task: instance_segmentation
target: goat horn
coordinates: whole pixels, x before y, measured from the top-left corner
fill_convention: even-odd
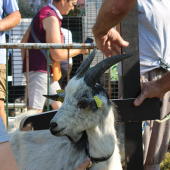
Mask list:
[[[93,67],[89,70],[87,71],[85,75],[84,80],[88,86],[93,87],[96,83],[102,74],[113,65],[114,65],[119,62],[132,56],[134,55],[132,54],[122,54],[120,55],[116,55],[105,59],[100,62]]]
[[[77,74],[77,77],[81,77],[81,74],[82,76],[84,72],[85,73],[88,69],[95,56],[97,52],[97,49],[94,49],[93,51],[86,59],[80,66],[77,70],[75,74],[75,77]]]
[[[63,92],[58,94],[52,95],[42,95],[45,97],[55,101],[59,101],[62,97],[64,100],[65,96],[65,92]]]

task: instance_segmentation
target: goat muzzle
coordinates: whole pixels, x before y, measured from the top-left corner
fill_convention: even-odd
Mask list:
[[[55,122],[51,122],[53,123],[50,123],[49,127],[52,134],[54,133],[54,128],[58,127],[57,126],[57,123]]]

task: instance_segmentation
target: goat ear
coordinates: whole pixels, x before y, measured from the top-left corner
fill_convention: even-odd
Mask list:
[[[65,92],[62,93],[61,93],[54,95],[42,95],[45,97],[55,101],[59,101],[63,103],[65,95]]]
[[[96,103],[95,99],[88,99],[87,101],[88,105],[93,112],[96,112],[98,109],[98,107]]]

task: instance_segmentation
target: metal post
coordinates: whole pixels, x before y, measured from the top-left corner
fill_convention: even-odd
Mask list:
[[[90,48],[88,51],[88,55],[90,55]]]
[[[111,99],[111,80],[110,76],[111,72],[110,74],[110,69],[109,67],[108,74],[108,89],[109,99]]]
[[[88,55],[90,55],[90,48],[88,51]],[[90,70],[90,65],[89,68]]]
[[[50,62],[49,57],[50,53],[49,55],[49,48],[47,51],[47,95],[49,95],[49,72]],[[50,109],[49,103],[49,99],[47,99],[47,111],[51,110]]]
[[[8,49],[6,49],[6,104],[7,108],[6,106],[6,111],[7,121],[6,119],[7,123],[7,129],[8,127],[8,118],[9,114],[8,109]]]
[[[29,107],[29,92],[28,94],[29,90],[29,51],[30,50],[26,49],[26,85],[27,83],[26,90],[27,104],[27,111]]]
[[[52,44],[48,43],[17,43],[19,44],[13,43],[0,43],[0,48],[17,49],[92,49],[97,48],[97,45],[96,44],[92,44],[88,43],[87,44],[81,43],[65,44],[51,43]]]
[[[67,83],[68,83],[70,79],[69,68],[69,62],[70,50],[68,48],[68,60],[67,65],[68,69],[67,74]]]
[[[134,54],[134,56],[122,62],[122,66],[123,84],[124,85],[123,90],[123,97],[124,99],[129,98],[135,98],[139,95],[141,91],[140,82],[140,72],[139,47],[138,26],[138,9],[137,2],[136,2],[129,14],[126,17],[122,22],[121,20],[121,25],[120,25],[122,37],[129,42],[129,46],[125,48],[126,47],[122,47],[122,54],[126,54],[130,53]],[[142,137],[142,121],[133,121],[129,122],[125,122],[125,152],[126,166],[127,170],[142,170],[144,169],[143,164],[143,158]],[[133,142],[133,147],[132,145]]]

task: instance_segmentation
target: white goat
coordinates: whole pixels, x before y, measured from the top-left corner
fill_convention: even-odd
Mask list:
[[[51,121],[50,124],[50,131],[48,130],[22,132],[17,129],[9,134],[12,147],[20,170],[74,170],[85,160],[87,156],[91,157],[93,164],[90,170],[122,170],[120,154],[119,153],[118,142],[115,127],[115,116],[116,110],[114,105],[110,101],[106,90],[100,85],[96,83],[101,75],[111,66],[122,60],[133,55],[120,55],[108,58],[102,61],[87,71],[87,70],[95,55],[96,51],[95,49],[92,53],[78,69],[75,76],[70,80],[64,92],[53,96],[45,96],[55,100],[59,97],[65,97],[63,104]],[[101,107],[97,105],[94,96],[100,101]],[[25,113],[24,117],[28,115],[32,113]],[[18,116],[17,120],[21,118]]]

